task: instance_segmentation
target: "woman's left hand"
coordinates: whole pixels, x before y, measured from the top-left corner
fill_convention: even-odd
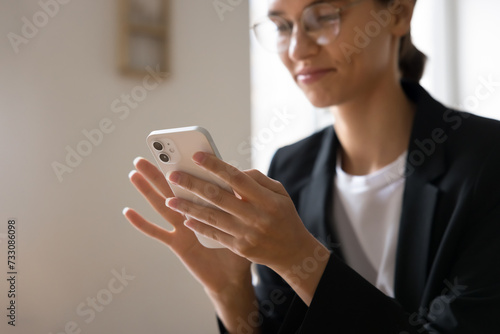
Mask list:
[[[233,192],[227,191],[208,182],[182,172],[174,172],[169,175],[169,180],[213,204],[217,208],[208,208],[176,197],[167,199],[168,207],[192,218],[185,222],[186,226],[201,234],[218,241],[233,252],[250,260],[270,267],[288,281],[286,276],[293,268],[302,264],[305,259],[317,254],[323,254],[320,262],[324,262],[324,266],[319,265],[320,271],[318,281],[326,264],[328,250],[312,236],[303,224],[290,197],[280,182],[273,180],[256,170],[241,171],[210,154],[199,152],[193,156],[193,160],[201,167],[220,178],[232,188]],[[308,285],[306,278],[298,282],[288,282]],[[209,193],[203,189],[210,189]]]

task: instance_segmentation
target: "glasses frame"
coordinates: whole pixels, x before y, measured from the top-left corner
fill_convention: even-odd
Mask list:
[[[343,6],[338,7],[327,1],[312,4],[304,8],[300,16],[300,27],[304,33],[306,33],[309,38],[315,41],[319,45],[316,40],[311,36],[312,32],[308,31],[307,30],[304,23],[304,12],[311,9],[317,6],[324,5],[329,5],[334,8],[335,12],[338,17],[338,21],[339,29],[334,39],[329,42],[329,44],[333,43],[337,39],[341,32],[342,17],[342,13],[351,7],[352,7],[365,1],[366,0],[355,0]],[[279,15],[268,15],[257,20],[250,28],[253,32],[253,34],[261,46],[262,47],[267,50],[274,53],[282,53],[278,50],[271,50],[264,45],[259,39],[256,29],[259,25],[268,21],[272,18],[276,18],[284,22],[287,27],[290,34],[288,44],[287,50],[289,49],[290,45],[291,38],[293,33],[294,24],[288,21]]]

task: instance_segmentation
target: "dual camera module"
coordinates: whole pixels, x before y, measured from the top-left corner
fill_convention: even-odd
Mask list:
[[[154,143],[153,141],[153,146],[155,149],[156,150],[160,152],[159,157],[159,158],[162,162],[167,163],[171,161],[170,156],[166,153],[165,152],[161,152],[164,149],[164,148],[163,144],[157,141],[155,141]]]

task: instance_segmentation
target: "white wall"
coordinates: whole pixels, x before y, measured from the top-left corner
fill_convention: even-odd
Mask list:
[[[457,23],[457,57],[459,66],[457,70],[457,78],[459,83],[458,92],[458,105],[462,108],[483,116],[500,120],[500,21],[497,16],[500,11],[500,2],[489,0],[461,0],[457,2],[458,11]],[[461,22],[467,22],[466,26]]]
[[[135,207],[149,218],[161,222],[128,181],[127,174],[133,169],[132,160],[139,155],[150,158],[145,142],[146,134],[155,129],[197,124],[210,129],[223,157],[245,168],[250,166],[248,157],[238,151],[237,146],[250,136],[250,104],[248,28],[248,10],[246,1],[219,17],[210,0],[170,0],[170,76],[123,119],[111,111],[111,103],[123,94],[129,94],[143,79],[123,78],[117,71],[117,0],[93,1],[74,0],[60,7],[58,12],[16,53],[8,39],[8,33],[22,34],[23,16],[30,20],[42,9],[36,0],[2,1],[0,5],[0,247],[0,333],[61,333],[72,320],[84,333],[217,333],[214,313],[200,286],[167,248],[137,232],[120,213],[124,206]],[[95,129],[103,119],[110,119],[114,128],[71,173],[65,173],[59,181],[51,165],[55,161],[64,163],[67,145],[74,149],[85,138],[81,131]],[[7,242],[5,238],[8,218],[18,219],[17,282],[17,322],[15,328],[7,325]],[[114,270],[119,271],[136,277],[88,323],[89,315],[79,316],[76,308],[88,298],[105,297]],[[41,0],[50,4],[54,0]]]
[[[422,84],[438,99],[447,105],[491,118],[500,119],[500,66],[498,62],[500,58],[500,23],[496,14],[500,9],[499,1],[484,0],[418,0],[413,22],[413,32],[415,44],[428,56],[428,62]]]

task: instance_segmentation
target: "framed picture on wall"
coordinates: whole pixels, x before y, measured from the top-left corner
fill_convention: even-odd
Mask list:
[[[120,0],[120,10],[119,14],[120,24],[119,61],[119,66],[122,73],[128,75],[144,75],[147,71],[148,67],[159,71],[156,72],[167,73],[168,56],[167,52],[168,48],[167,14],[168,8],[167,4],[168,0]]]

